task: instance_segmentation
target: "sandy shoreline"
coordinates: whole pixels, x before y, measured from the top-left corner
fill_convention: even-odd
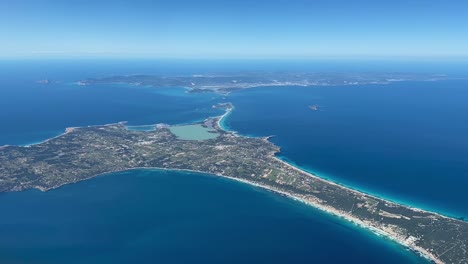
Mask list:
[[[416,211],[425,213],[429,213],[448,219],[452,219],[458,221],[463,221],[458,219],[441,214],[436,212],[425,210],[420,208],[414,207],[404,204],[399,203],[383,198],[370,194],[342,185],[338,183],[333,182],[311,173],[303,170],[275,156],[273,156],[273,158],[292,169],[305,174],[308,176],[318,180],[326,182],[328,184],[340,187],[349,191],[363,195],[365,195],[368,197],[380,200],[383,200],[390,204],[399,205],[410,209]]]
[[[80,179],[79,181],[90,179],[95,177],[117,172],[144,169],[148,169],[174,171],[183,171],[214,175],[238,181],[277,193],[306,204],[327,213],[337,216],[372,232],[380,236],[383,236],[396,242],[416,252],[425,258],[439,264],[444,263],[433,254],[425,249],[408,242],[397,234],[386,231],[365,222],[349,213],[338,210],[330,206],[322,204],[319,200],[306,199],[294,193],[288,192],[250,180],[238,178],[217,174],[208,173],[203,171],[199,171],[186,169],[173,169],[153,167],[137,167],[120,170],[110,171],[91,176],[85,179]],[[307,176],[334,186],[345,189],[349,191],[387,202],[393,204],[397,204],[411,209],[415,211],[431,213],[449,219],[457,220],[457,219],[429,211],[393,202],[389,200],[365,193],[339,184],[325,179],[301,169],[275,156],[273,152],[271,157],[283,165]],[[230,102],[223,115],[217,117],[217,124],[219,129],[239,137],[244,137],[233,131],[229,131],[222,126],[222,121],[234,110],[234,106]],[[53,139],[72,132],[80,127],[71,127],[65,129],[65,133],[55,136],[37,144],[41,144]],[[48,189],[37,187],[35,188],[42,191],[46,191],[58,188],[64,185],[61,185]],[[120,124],[125,124],[125,121],[112,124],[107,124],[102,126],[108,126]],[[268,142],[269,137],[262,138]],[[0,146],[2,148],[7,146]],[[31,144],[31,146],[36,144]]]
[[[216,175],[219,176],[224,177],[248,184],[275,192],[301,202],[325,212],[339,217],[351,222],[376,234],[384,236],[420,254],[421,256],[438,264],[443,264],[443,262],[434,255],[425,249],[418,246],[407,243],[404,239],[399,238],[397,234],[393,234],[368,224],[350,214],[337,210],[331,206],[327,206],[311,200],[306,200],[292,193],[283,191],[261,184],[243,179],[230,177],[222,175]],[[328,184],[340,187],[353,192],[380,200],[384,200],[389,203],[393,204],[397,204],[397,203],[367,194],[322,178],[318,176],[303,170],[277,157],[273,153],[272,158],[284,165],[296,171],[318,180],[325,182]],[[226,131],[222,125],[221,125],[224,118],[231,114],[234,108],[231,103],[231,105],[222,116],[220,116],[217,123],[219,128]],[[404,205],[403,206],[413,210],[423,212],[433,213],[445,218],[452,218],[436,213]],[[270,137],[266,137],[264,140],[268,141]],[[239,136],[238,134],[234,132],[235,135]]]
[[[229,107],[227,107],[225,113],[222,115],[218,117],[218,119],[217,124],[220,129],[224,131],[229,132],[229,131],[222,126],[222,121],[230,114],[231,114],[234,109],[234,106],[230,103],[229,102]]]
[[[149,170],[172,171],[188,172],[215,176],[225,178],[260,188],[276,193],[320,210],[324,212],[338,217],[354,224],[375,234],[389,239],[409,249],[423,257],[437,264],[445,264],[441,260],[425,249],[408,243],[394,234],[385,231],[370,225],[359,219],[345,212],[340,211],[330,206],[323,205],[316,201],[305,199],[292,193],[280,190],[276,188],[245,179],[232,177],[219,174],[207,173],[208,172],[186,169],[174,169],[154,167],[137,167],[128,169],[111,171],[91,176],[85,179],[81,179],[78,181],[65,184],[63,185],[71,184],[101,176],[105,176],[113,173],[140,170]],[[315,178],[318,177],[303,171],[275,157],[273,157],[281,162]],[[48,191],[62,187],[62,185],[47,189],[37,187],[35,188],[41,191]],[[324,179],[318,178],[322,180]]]
[[[15,146],[26,147],[30,147],[34,145],[37,145],[45,143],[51,140],[55,139],[72,132],[83,127],[66,127],[64,132],[55,136],[42,141],[37,142],[23,145],[5,145],[0,147],[0,148],[4,147]],[[96,127],[109,126],[121,124],[124,124],[128,121],[121,121],[121,122],[105,124],[103,125],[95,125],[83,126],[86,127]]]
[[[272,189],[265,186],[259,186],[279,193],[284,194],[292,198],[314,207],[323,211],[329,213],[347,220],[378,235],[382,235],[418,253],[422,256],[436,263],[440,264],[444,263],[439,259],[431,253],[425,249],[414,245],[409,244],[403,239],[399,238],[397,234],[393,234],[378,228],[370,225],[348,213],[338,210],[330,206],[327,206],[311,200],[306,200],[297,196],[293,194]],[[314,178],[345,189],[377,199],[383,200],[383,199],[372,196],[340,185],[323,179],[317,176],[302,170],[276,157],[272,157],[275,159],[285,165],[295,170]],[[393,202],[386,200],[384,201],[394,204]],[[426,212],[426,211],[415,208],[418,210]]]
[[[308,205],[327,213],[337,216],[350,222],[360,227],[368,230],[377,235],[383,236],[404,246],[419,254],[421,256],[438,264],[443,264],[443,262],[431,253],[425,249],[414,245],[409,244],[405,241],[392,234],[385,231],[372,226],[353,216],[340,211],[332,207],[321,204],[310,200],[306,200],[295,195],[294,194],[283,191],[261,184],[260,184],[243,179],[236,178],[219,175],[216,175],[223,177],[231,179],[251,185],[271,191],[301,202]]]

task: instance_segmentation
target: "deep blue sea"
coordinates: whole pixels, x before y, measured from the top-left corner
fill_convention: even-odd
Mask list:
[[[259,136],[275,135],[271,140],[281,147],[281,157],[301,167],[324,177],[379,196],[457,217],[468,217],[468,130],[468,80],[423,82],[402,82],[385,85],[318,87],[258,88],[231,95],[229,100],[233,102],[236,108],[225,122],[226,126],[243,134]],[[312,111],[307,107],[313,104],[320,105],[320,111]]]
[[[201,263],[413,263],[428,263],[423,259],[392,242],[387,241],[342,220],[328,215],[303,204],[267,191],[234,181],[213,176],[188,173],[160,171],[130,171],[101,177],[67,186],[45,193],[35,190],[18,193],[0,194],[0,211],[5,212],[0,219],[0,263],[101,263]]]
[[[127,74],[155,74],[172,75],[253,70],[338,71],[403,71],[444,73],[459,77],[464,74],[459,63],[435,64],[364,62],[299,62],[147,61],[56,61],[0,61],[0,144],[25,145],[41,141],[62,133],[66,127],[92,125],[126,121],[131,125],[162,123],[176,124],[193,122],[223,113],[210,106],[220,102],[232,101],[236,108],[224,124],[231,129],[246,135],[276,135],[272,140],[282,148],[281,157],[319,175],[364,191],[405,203],[460,217],[468,217],[468,198],[464,192],[468,183],[468,97],[468,81],[404,82],[394,84],[336,87],[268,87],[251,89],[226,96],[214,94],[186,94],[183,88],[159,89],[118,85],[77,86],[73,83],[83,78]],[[256,263],[260,262],[281,263],[427,263],[422,258],[391,241],[292,200],[251,186],[211,176],[162,171],[131,171],[97,178],[44,193],[34,190],[18,193],[0,193],[0,210],[7,213],[0,218],[0,263]],[[46,86],[35,82],[42,79],[50,79],[53,83]],[[321,111],[312,111],[307,107],[312,104],[321,105]]]

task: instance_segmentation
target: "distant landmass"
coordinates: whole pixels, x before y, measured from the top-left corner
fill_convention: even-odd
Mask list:
[[[211,118],[186,128],[176,128],[161,124],[151,129],[140,130],[130,129],[123,123],[75,128],[68,128],[65,134],[28,147],[10,146],[0,146],[0,191],[20,191],[33,188],[45,191],[110,172],[142,168],[154,168],[203,172],[231,178],[262,187],[298,199],[325,211],[343,217],[375,232],[389,237],[429,258],[437,263],[468,263],[468,222],[395,203],[354,190],[323,179],[299,169],[274,156],[281,150],[266,138],[244,137],[224,130],[221,126],[221,120],[234,108],[229,102],[214,106],[227,109],[222,117]],[[197,133],[195,137],[184,137],[184,133],[195,130]]]
[[[387,84],[392,82],[405,81],[428,81],[443,80],[449,78],[445,75],[423,74],[401,73],[324,73],[282,72],[245,72],[247,73],[222,74],[210,74],[183,76],[132,75],[113,76],[100,78],[91,78],[78,81],[77,84],[82,86],[96,84],[125,84],[137,86],[168,87],[186,87],[191,93],[210,92],[215,92],[225,94],[244,89],[249,88],[265,86],[324,86],[347,85],[380,84]]]

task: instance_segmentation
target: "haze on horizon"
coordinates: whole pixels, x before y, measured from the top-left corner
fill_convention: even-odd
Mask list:
[[[297,58],[320,57],[433,57],[468,58],[468,1],[418,0],[414,1],[402,0],[386,1],[364,0],[287,0],[227,1],[205,0],[196,1],[186,0],[159,0],[105,1],[73,0],[69,1],[49,0],[0,0],[0,58],[96,57],[195,58]]]

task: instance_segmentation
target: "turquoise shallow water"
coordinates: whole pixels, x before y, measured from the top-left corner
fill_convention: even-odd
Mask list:
[[[468,81],[441,81],[439,82],[404,82],[387,85],[346,86],[338,87],[276,87],[252,89],[231,95],[229,99],[237,107],[224,122],[225,126],[244,135],[263,136],[274,135],[272,141],[281,147],[280,156],[305,169],[346,185],[397,201],[458,217],[468,217],[466,187],[468,183],[468,111]],[[321,105],[320,111],[312,111],[307,107],[313,104]]]
[[[0,218],[0,263],[14,263],[61,263],[228,263],[429,263],[423,259],[393,242],[380,238],[349,223],[316,210],[303,204],[267,191],[238,182],[213,176],[181,172],[139,170],[113,174],[66,186],[45,193],[35,190],[18,193],[0,193],[0,210],[7,213]]]
[[[159,123],[178,124],[202,120],[210,116],[222,114],[221,110],[212,108],[213,104],[219,103],[221,96],[214,94],[193,94],[188,96],[183,88],[164,88],[156,89],[118,85],[79,86],[72,84],[79,80],[93,76],[105,76],[116,74],[132,73],[136,70],[143,72],[152,72],[140,64],[123,66],[116,63],[85,63],[63,62],[59,61],[44,65],[38,62],[8,63],[0,63],[0,121],[2,125],[0,131],[0,144],[24,145],[38,142],[63,133],[66,127],[108,124],[127,120],[129,126],[156,124]],[[43,79],[50,79],[52,83],[47,86],[36,82]]]
[[[43,140],[62,133],[66,127],[104,124],[127,120],[129,127],[160,123],[185,124],[222,114],[221,110],[211,108],[216,103],[232,101],[236,108],[224,124],[244,135],[277,135],[272,140],[282,148],[281,156],[303,167],[345,184],[408,203],[461,216],[466,215],[467,199],[463,188],[467,186],[466,163],[467,152],[466,82],[400,83],[389,86],[290,88],[261,88],[235,93],[227,97],[211,94],[186,94],[182,88],[151,89],[153,88],[104,85],[81,87],[71,84],[81,78],[135,73],[190,74],[216,70],[219,65],[210,66],[198,64],[182,69],[170,65],[147,62],[118,63],[112,62],[0,63],[0,144],[26,144]],[[419,263],[423,260],[400,246],[347,223],[285,198],[231,181],[180,173],[139,171],[112,175],[68,186],[46,193],[31,191],[0,195],[0,209],[8,214],[0,220],[0,263],[7,263],[102,263],[129,262],[136,259],[144,263],[199,263],[240,262],[307,263],[311,262]],[[34,82],[47,78],[53,80],[52,85],[41,85]],[[307,106],[318,103],[323,111],[313,112]],[[230,69],[250,69],[239,64]],[[143,126],[132,129],[151,129]]]
[[[176,135],[179,139],[188,140],[204,140],[213,139],[219,136],[219,133],[208,128],[203,127],[199,124],[191,124],[193,125],[172,126],[169,128],[172,133]]]

